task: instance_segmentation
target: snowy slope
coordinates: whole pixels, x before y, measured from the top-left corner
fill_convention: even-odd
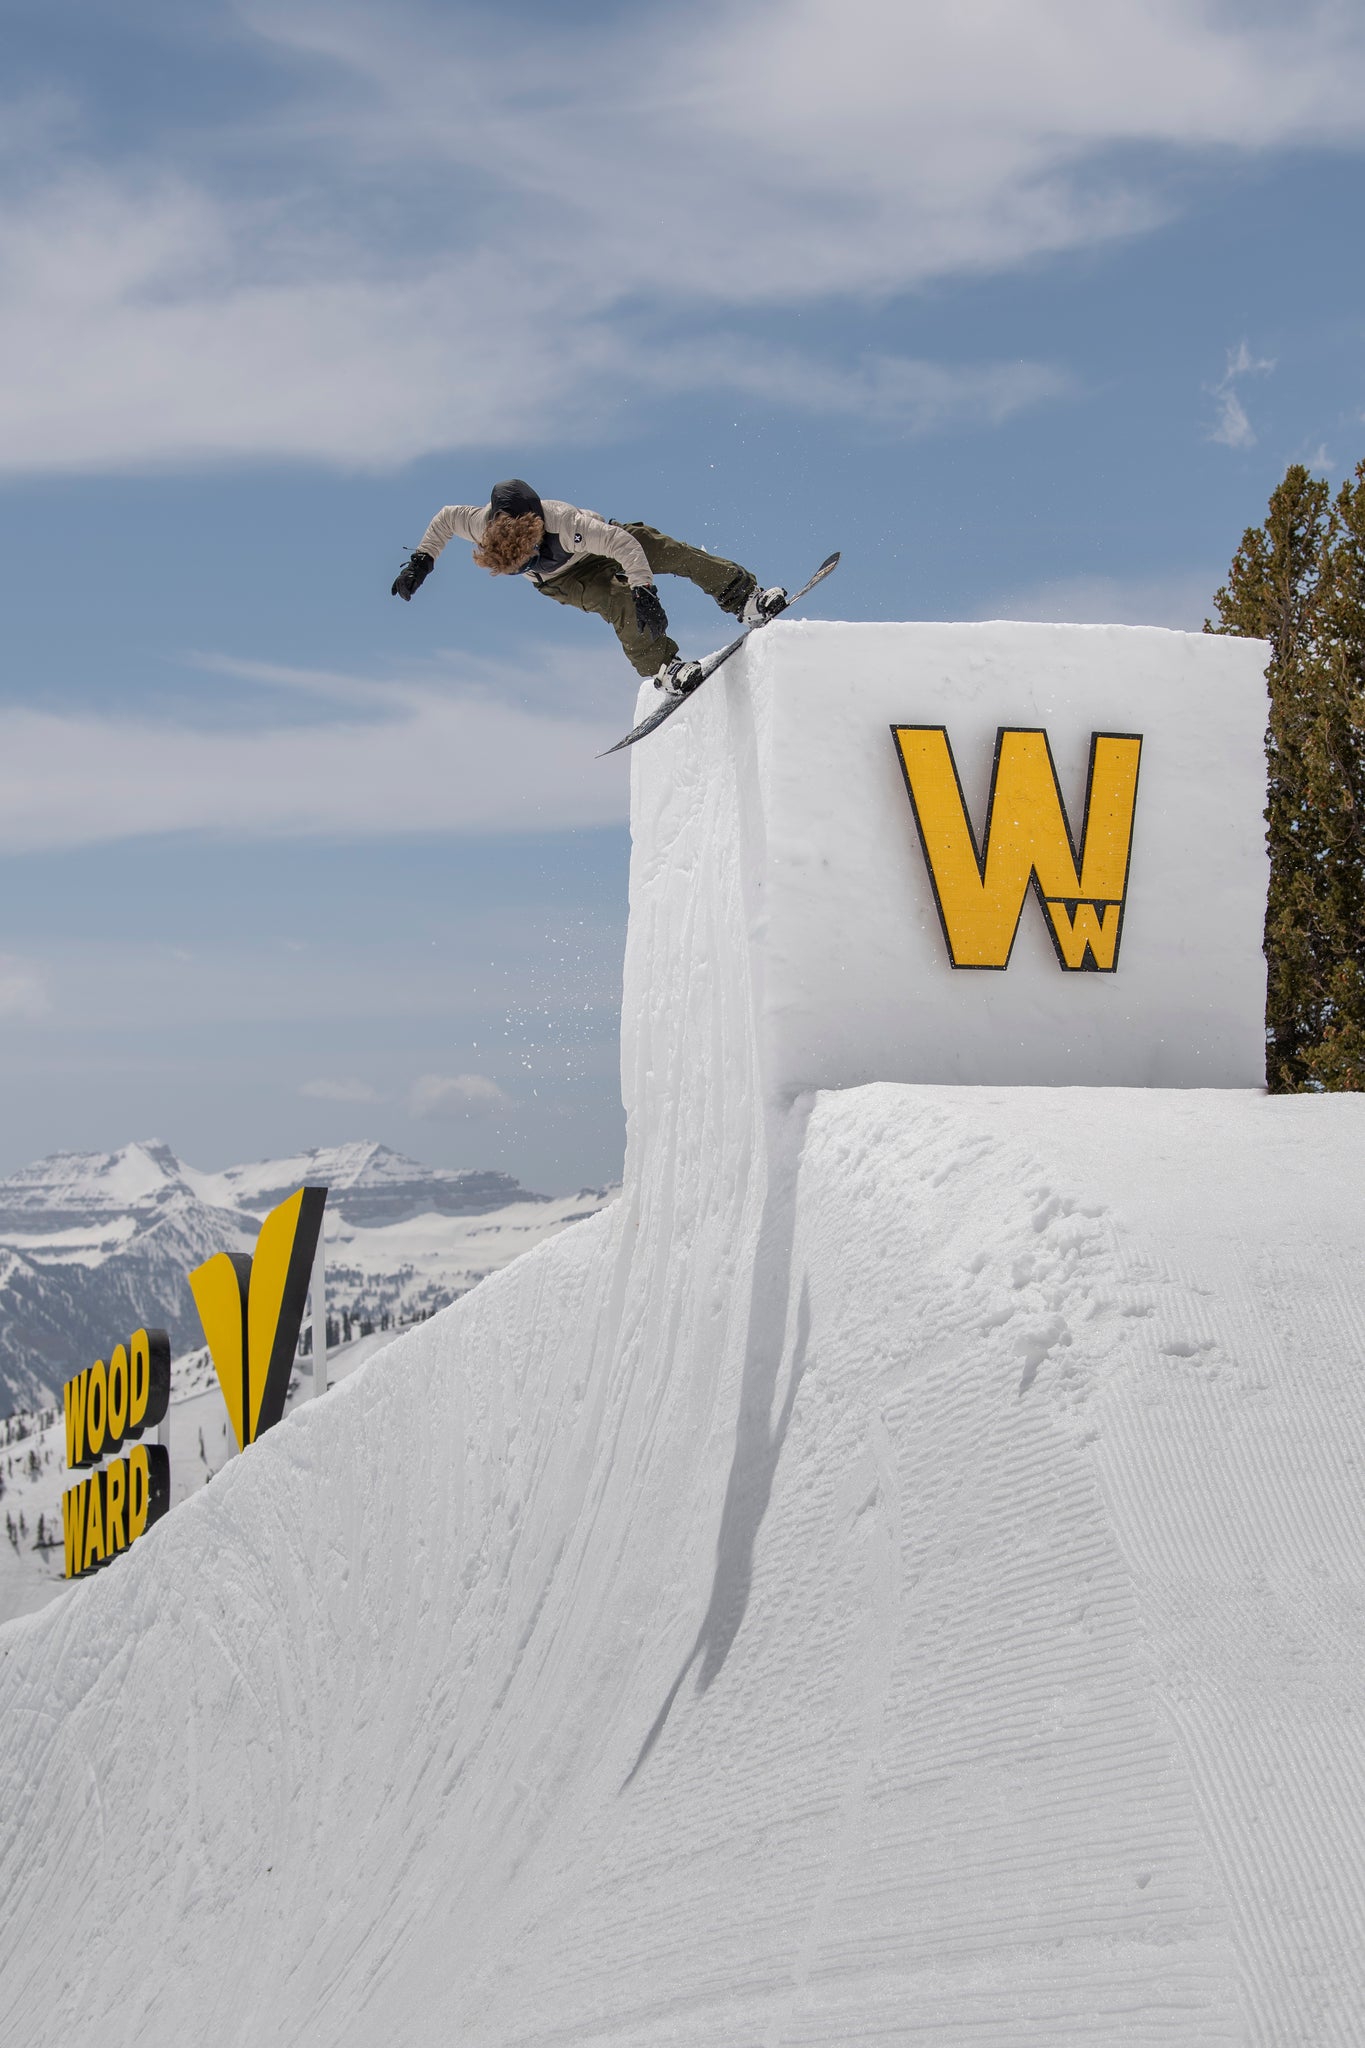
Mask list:
[[[623,1066],[630,1127],[623,1198],[496,1275],[239,1458],[113,1569],[0,1635],[0,1993],[15,2036],[31,2043],[608,2044],[1086,2043],[1356,2043],[1365,2002],[1365,1797],[1359,1704],[1365,1679],[1363,1102],[1243,1093],[870,1086],[787,1098],[768,1092],[750,933],[765,874],[745,690],[780,686],[780,627],[761,676],[741,662],[637,755]]]

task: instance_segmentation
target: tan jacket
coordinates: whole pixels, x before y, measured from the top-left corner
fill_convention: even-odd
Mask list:
[[[549,570],[533,565],[523,572],[539,583],[551,581],[586,556],[605,556],[619,563],[632,589],[653,583],[649,564],[640,543],[629,532],[592,511],[575,507],[562,501],[542,501],[547,535],[557,539],[566,557]],[[455,505],[443,508],[432,520],[418,547],[435,560],[450,539],[460,537],[477,545],[482,539],[491,508],[487,504],[477,507]]]

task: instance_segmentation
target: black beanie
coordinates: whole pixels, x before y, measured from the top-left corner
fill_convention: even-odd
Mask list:
[[[524,480],[513,478],[497,483],[490,492],[490,516],[505,515],[513,519],[532,514],[544,519],[544,509],[540,497]]]

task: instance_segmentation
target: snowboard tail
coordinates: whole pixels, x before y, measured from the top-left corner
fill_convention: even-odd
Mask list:
[[[759,620],[748,626],[725,646],[703,659],[700,665],[702,672],[700,680],[686,695],[665,694],[663,701],[639,724],[598,758],[627,748],[654,731],[695,694],[702,686],[744,643],[751,634],[775,622],[771,620]],[[837,550],[826,558],[810,578],[789,598],[787,606],[776,617],[781,618],[817,584],[833,571],[841,557]]]

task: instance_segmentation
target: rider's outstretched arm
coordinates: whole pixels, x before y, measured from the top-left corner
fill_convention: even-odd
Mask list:
[[[408,601],[434,568],[435,559],[450,539],[458,536],[469,539],[475,538],[470,528],[471,517],[478,508],[467,506],[449,506],[442,509],[430,523],[420,544],[400,571],[391,588],[391,594]]]
[[[455,505],[442,508],[431,521],[416,552],[425,553],[434,561],[452,538],[461,538],[475,543],[483,536],[474,532],[471,523],[475,514],[487,508],[466,505]]]

